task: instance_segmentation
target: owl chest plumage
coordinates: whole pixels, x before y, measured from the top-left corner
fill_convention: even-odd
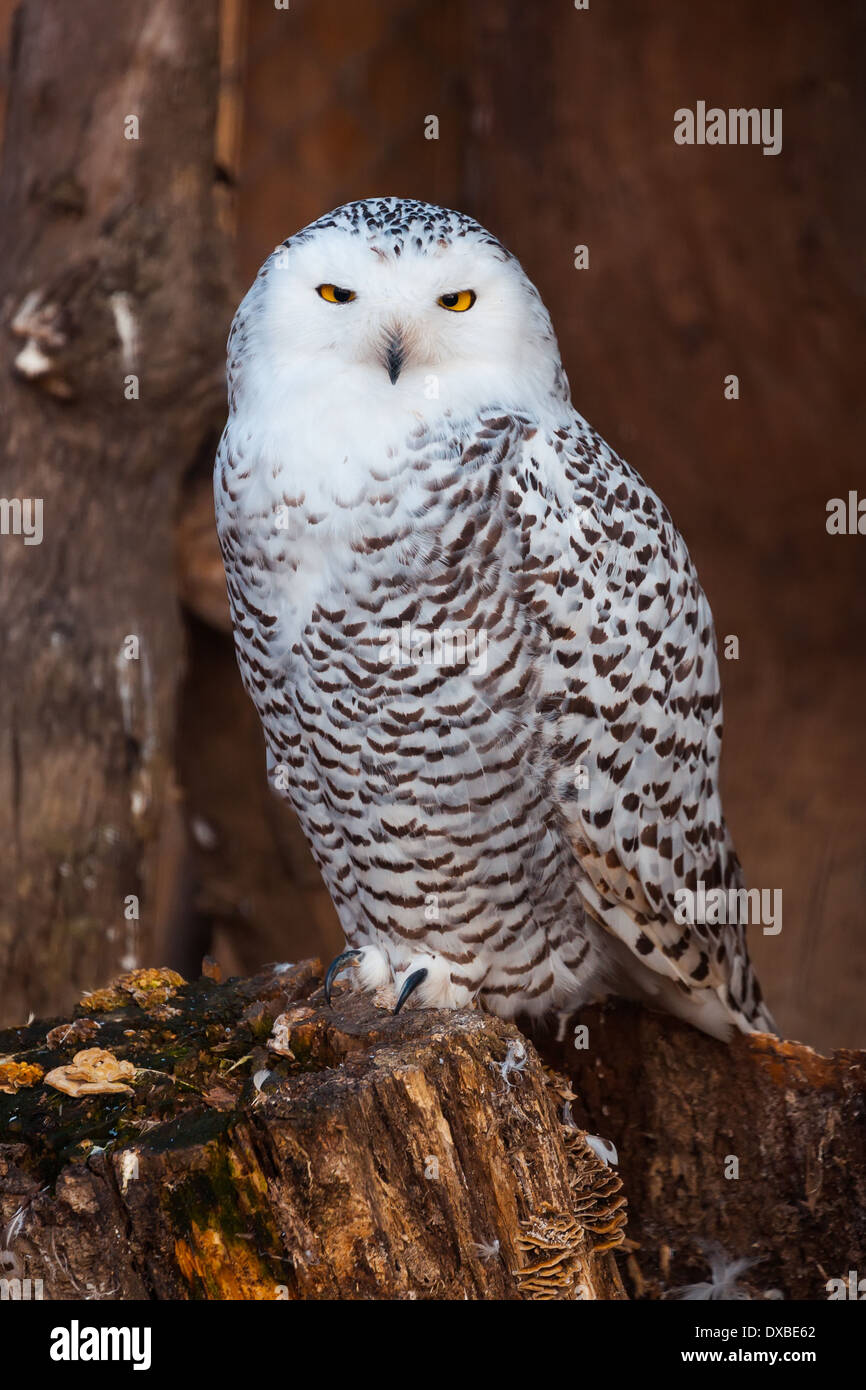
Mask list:
[[[500,1012],[546,994],[560,975],[573,985],[596,965],[595,932],[585,921],[570,840],[550,794],[556,722],[544,714],[544,670],[551,654],[526,549],[514,524],[514,464],[525,421],[495,420],[468,459],[465,439],[418,432],[416,453],[368,482],[351,507],[321,515],[277,486],[268,505],[232,477],[221,527],[241,670],[265,727],[271,781],[290,798],[327,881],[349,941],[386,937],[408,955],[425,941],[447,958],[457,979],[484,989]]]

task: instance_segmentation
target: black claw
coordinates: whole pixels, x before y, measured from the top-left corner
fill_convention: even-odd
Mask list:
[[[331,993],[331,986],[336,976],[349,960],[359,957],[361,953],[360,949],[348,949],[337,956],[331,963],[326,974],[324,982],[324,992],[328,1006],[332,1008]]]
[[[393,1012],[395,1016],[399,1013],[404,1004],[409,997],[427,977],[428,973],[427,968],[422,967],[411,973],[406,979],[402,987]]]

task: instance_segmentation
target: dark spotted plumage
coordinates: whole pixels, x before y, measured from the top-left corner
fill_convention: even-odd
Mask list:
[[[229,346],[230,415],[216,463],[215,495],[241,674],[263,722],[271,779],[292,801],[333,898],[350,945],[363,948],[360,982],[383,987],[424,967],[419,1003],[479,1004],[502,1015],[566,1010],[612,989],[654,1000],[713,1032],[769,1026],[739,926],[680,925],[674,918],[677,889],[740,885],[740,873],[717,792],[722,710],[712,620],[684,543],[655,494],[572,409],[547,314],[517,261],[465,215],[401,200],[372,200],[335,211],[286,242],[284,269],[272,256],[238,312]],[[360,312],[320,310],[314,294],[318,277],[356,289]],[[479,286],[474,318],[443,314],[436,295]],[[397,335],[407,364],[393,388],[383,368],[385,348]]]

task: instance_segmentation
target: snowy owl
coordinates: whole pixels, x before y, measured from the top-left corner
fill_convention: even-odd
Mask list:
[[[462,213],[399,198],[375,198],[342,206],[288,239],[266,261],[235,315],[228,346],[229,415],[215,464],[215,503],[241,675],[263,723],[270,780],[292,803],[336,906],[348,945],[328,972],[326,993],[337,971],[390,1007],[481,1007],[501,1016],[565,1014],[614,992],[659,1006],[718,1036],[771,1028],[737,912],[712,924],[687,906],[712,890],[741,904],[741,874],[719,801],[721,702],[712,615],[684,543],[660,499],[574,410],[548,312],[518,262],[493,235]]]

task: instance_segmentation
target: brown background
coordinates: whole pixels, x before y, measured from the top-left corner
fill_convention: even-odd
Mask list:
[[[864,537],[826,535],[826,501],[866,485],[863,450],[864,49],[866,11],[854,0],[819,8],[808,0],[738,0],[720,7],[626,1],[578,12],[565,0],[527,5],[524,0],[295,0],[282,12],[267,0],[223,0],[223,104],[216,160],[234,198],[239,289],[276,242],[342,200],[390,192],[463,208],[492,229],[519,256],[553,314],[576,406],[662,495],[687,539],[714,610],[718,634],[739,637],[739,661],[724,661],[726,811],[751,885],[784,890],[784,929],[779,937],[752,936],[753,954],[783,1032],[824,1047],[866,1045],[864,735]],[[285,808],[273,804],[264,784],[261,738],[239,683],[220,614],[188,586],[188,665],[178,739],[181,804],[193,832],[183,913],[162,924],[162,954],[187,966],[210,947],[230,969],[337,947],[340,939],[329,904]],[[766,158],[758,147],[679,147],[673,141],[673,112],[702,100],[711,105],[783,108],[783,153]],[[211,544],[205,461],[188,478],[179,533],[197,532],[202,555]],[[725,401],[722,382],[729,372],[740,377],[740,400]],[[573,269],[573,247],[589,246],[590,269]],[[440,140],[424,140],[424,118],[439,116]]]

